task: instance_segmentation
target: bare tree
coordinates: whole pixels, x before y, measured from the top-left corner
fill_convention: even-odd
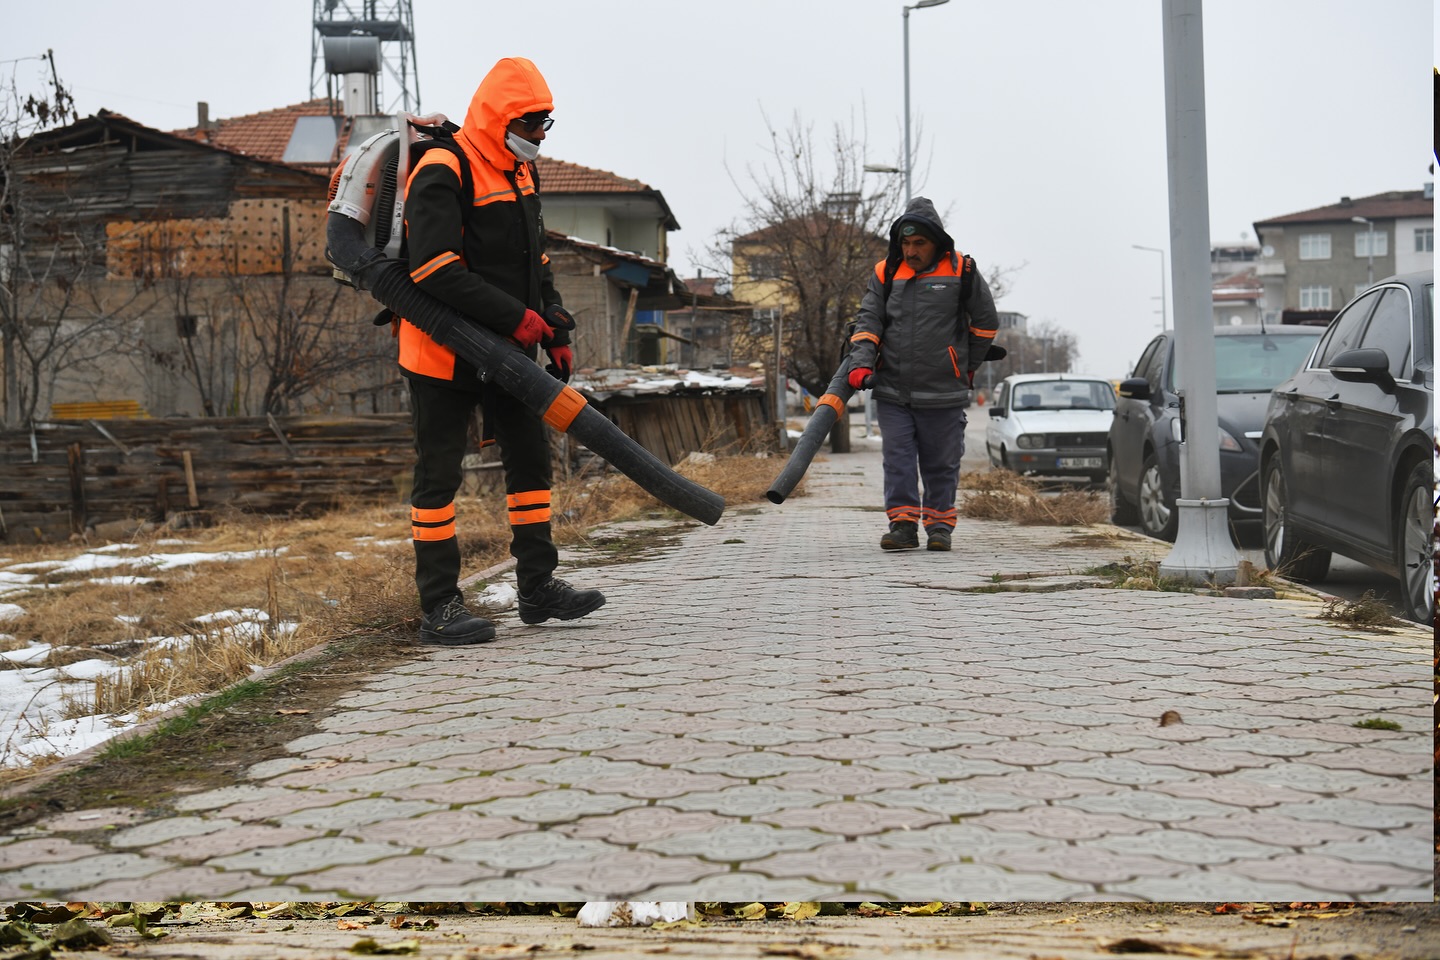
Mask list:
[[[853,319],[874,264],[885,256],[887,224],[897,215],[902,182],[894,176],[865,182],[867,142],[854,123],[836,124],[823,145],[817,145],[813,129],[796,119],[782,134],[766,119],[770,143],[764,164],[747,170],[749,185],[736,184],[743,198],[743,214],[730,229],[721,234],[711,252],[723,275],[729,276],[736,299],[768,307],[771,323],[753,322],[736,336],[739,353],[760,357],[774,356],[776,330],[780,333],[784,372],[815,396],[823,393],[840,362],[846,345],[845,326]],[[849,434],[837,427],[831,442],[843,445]]]
[[[1000,335],[1008,355],[1003,360],[984,364],[977,376],[977,384],[989,389],[1011,374],[1043,372],[1062,373],[1071,372],[1078,354],[1077,342],[1074,334],[1065,330],[1053,321],[1042,321],[1029,325],[1025,331],[1007,330]]]
[[[108,319],[95,303],[82,303],[83,277],[93,269],[96,252],[93,235],[81,225],[50,216],[30,201],[27,180],[16,172],[16,161],[36,133],[50,126],[63,124],[75,118],[72,96],[59,80],[52,51],[10,62],[11,74],[0,83],[0,324],[3,328],[4,368],[4,424],[14,428],[32,419],[54,369],[72,361],[95,326],[105,326]],[[40,63],[39,92],[22,92],[17,75],[21,63]]]

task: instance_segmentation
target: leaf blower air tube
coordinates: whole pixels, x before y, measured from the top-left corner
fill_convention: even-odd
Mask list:
[[[767,491],[766,496],[772,503],[781,504],[790,494],[808,469],[814,457],[830,433],[835,423],[843,414],[849,400],[854,393],[848,382],[850,363],[848,356],[835,374],[817,404],[785,466]]]
[[[589,405],[580,393],[546,373],[508,340],[468,320],[458,311],[420,290],[411,280],[404,261],[388,259],[367,240],[364,226],[358,220],[332,210],[327,221],[327,258],[382,304],[475,366],[488,379],[526,404],[554,428],[571,435],[662,502],[708,525],[717,523],[724,509],[724,499],[707,488],[681,476],[633,440],[603,414]]]
[[[803,476],[836,422],[844,413],[849,400],[855,392],[848,382],[848,375],[851,367],[850,359],[847,355],[819,400],[787,463],[765,494],[775,504],[783,503]],[[992,343],[983,361],[997,361],[1008,355],[1006,349]]]

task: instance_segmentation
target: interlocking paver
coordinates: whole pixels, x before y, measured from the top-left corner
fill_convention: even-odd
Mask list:
[[[603,838],[622,845],[643,844],[649,841],[699,832],[707,832],[737,822],[733,819],[706,812],[679,811],[666,807],[633,807],[613,815],[585,817],[573,822],[554,826],[555,831],[569,836]]]
[[[1140,878],[1173,876],[1190,869],[1187,865],[1150,856],[1135,854],[1123,854],[1091,846],[1050,845],[1023,850],[1003,851],[992,856],[989,861],[1021,873],[1052,874],[1064,879],[1090,883],[1109,884]]]
[[[417,652],[414,659],[358,681],[313,733],[238,775],[236,785],[178,797],[164,810],[104,807],[66,812],[0,841],[0,896],[148,899],[163,892],[243,901],[364,897],[462,901],[602,899],[1107,899],[1331,900],[1431,895],[1431,635],[1408,627],[1382,637],[1315,620],[1316,604],[1076,587],[1075,571],[1129,556],[1163,557],[1169,546],[1119,535],[1109,545],[1060,530],[960,519],[965,551],[872,556],[880,467],[873,443],[811,465],[805,498],[733,511],[714,527],[682,523],[671,546],[625,564],[605,562],[584,546],[563,552],[575,578],[607,592],[607,608],[572,624],[521,627],[505,612],[493,645]],[[1044,573],[1050,593],[992,592],[992,574]],[[1353,727],[1375,715],[1399,720],[1400,732]],[[1183,723],[1159,726],[1165,710],[1182,713]],[[672,520],[644,521],[634,529],[672,528]]]
[[[756,861],[751,865],[755,869],[773,877],[803,877],[823,882],[855,883],[861,886],[873,885],[893,874],[920,871],[946,862],[949,858],[932,851],[921,849],[898,849],[877,844],[867,838],[841,843],[830,843],[808,850],[779,853]]]
[[[418,816],[422,814],[442,810],[441,806],[428,801],[405,801],[382,797],[371,797],[362,799],[351,800],[328,807],[315,808],[276,818],[277,822],[283,826],[310,827],[323,830],[331,830],[362,827],[366,825],[400,817]]]
[[[1093,884],[1063,880],[1044,873],[1016,873],[992,864],[951,863],[927,871],[894,875],[885,880],[885,899],[897,901],[971,901],[1029,899],[1055,901],[1072,899],[1094,890]]]
[[[1262,843],[1244,838],[1222,837],[1187,831],[1183,827],[1179,829],[1153,830],[1137,834],[1100,837],[1087,842],[1087,846],[1123,854],[1139,854],[1168,859],[1183,864],[1208,866],[1225,864],[1244,859],[1254,859],[1280,855],[1288,851],[1288,847]]]
[[[1145,789],[1133,789],[1099,794],[1090,794],[1056,801],[1055,806],[1072,807],[1092,813],[1112,813],[1140,819],[1172,823],[1178,823],[1201,816],[1222,816],[1231,811],[1224,805],[1210,800],[1179,798]]]
[[[726,872],[727,867],[687,856],[663,856],[646,851],[624,851],[608,857],[576,862],[568,862],[523,872],[520,876],[538,883],[570,883],[581,889],[596,892],[596,899],[638,899],[638,894],[662,884],[688,883]]]
[[[255,874],[218,870],[211,867],[191,866],[168,870],[134,879],[109,879],[89,888],[74,891],[74,896],[86,902],[154,902],[221,899],[244,887],[257,887],[266,884],[265,878]]]
[[[1226,865],[1225,871],[1259,880],[1275,882],[1303,875],[1309,883],[1323,889],[1344,889],[1358,894],[1371,893],[1386,886],[1416,884],[1425,878],[1425,871],[1400,869],[1384,864],[1362,863],[1314,854],[1297,854],[1256,861],[1252,860],[1240,861]]]
[[[882,833],[896,828],[911,829],[945,822],[947,817],[933,812],[884,806],[861,802],[828,803],[812,808],[796,808],[756,817],[760,821],[791,827],[804,827],[846,837],[857,837]]]
[[[689,833],[646,842],[639,845],[642,849],[664,854],[687,854],[718,862],[732,861],[739,862],[753,861],[779,852],[811,849],[833,841],[832,836],[809,829],[790,829],[758,822],[737,823],[706,831]]]
[[[636,805],[638,801],[627,796],[603,795],[572,788],[554,788],[526,796],[508,797],[466,805],[468,809],[487,815],[509,816],[519,820],[538,823],[560,822],[598,813],[612,813]]]
[[[318,838],[325,831],[296,826],[283,827],[260,824],[244,824],[201,835],[175,839],[149,847],[146,851],[155,855],[181,861],[204,861],[252,850]]]
[[[90,844],[78,843],[63,837],[38,837],[18,841],[0,846],[0,871],[36,864],[77,861],[98,854],[98,849]]]
[[[1351,798],[1351,797],[1313,799],[1302,803],[1283,804],[1271,809],[1271,813],[1303,820],[1319,820],[1366,828],[1389,829],[1414,824],[1433,822],[1433,811],[1422,807],[1375,803]]]
[[[342,835],[389,843],[401,848],[437,848],[473,839],[492,839],[537,829],[536,825],[500,816],[482,816],[470,810],[442,810],[407,818],[377,821],[341,830]]]
[[[274,877],[287,877],[338,865],[370,863],[389,858],[406,852],[391,845],[357,840],[341,837],[321,837],[283,845],[252,849],[241,852],[209,859],[206,864],[228,870],[247,871]]]
[[[428,848],[434,853],[447,859],[479,863],[503,871],[540,867],[555,863],[583,860],[613,852],[617,849],[603,840],[575,838],[553,831],[540,831],[513,834],[499,839],[467,840],[449,846],[435,845]]]

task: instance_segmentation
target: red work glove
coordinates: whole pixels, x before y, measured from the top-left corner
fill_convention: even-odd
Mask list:
[[[975,370],[971,370],[967,372],[967,386],[972,390],[974,385]]]
[[[510,336],[523,348],[529,349],[548,337],[553,336],[554,330],[539,314],[532,310],[526,309],[522,319]]]
[[[852,389],[858,390],[869,388],[873,380],[873,369],[869,367],[858,367],[853,369],[849,372],[847,380]]]
[[[545,370],[561,382],[568,383],[572,372],[573,360],[573,351],[571,346],[567,345],[548,346],[545,351],[550,361]]]

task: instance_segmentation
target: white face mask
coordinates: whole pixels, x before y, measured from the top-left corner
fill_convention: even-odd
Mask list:
[[[533,161],[538,155],[540,148],[540,144],[521,137],[511,131],[507,131],[505,141],[508,148],[522,161]]]

